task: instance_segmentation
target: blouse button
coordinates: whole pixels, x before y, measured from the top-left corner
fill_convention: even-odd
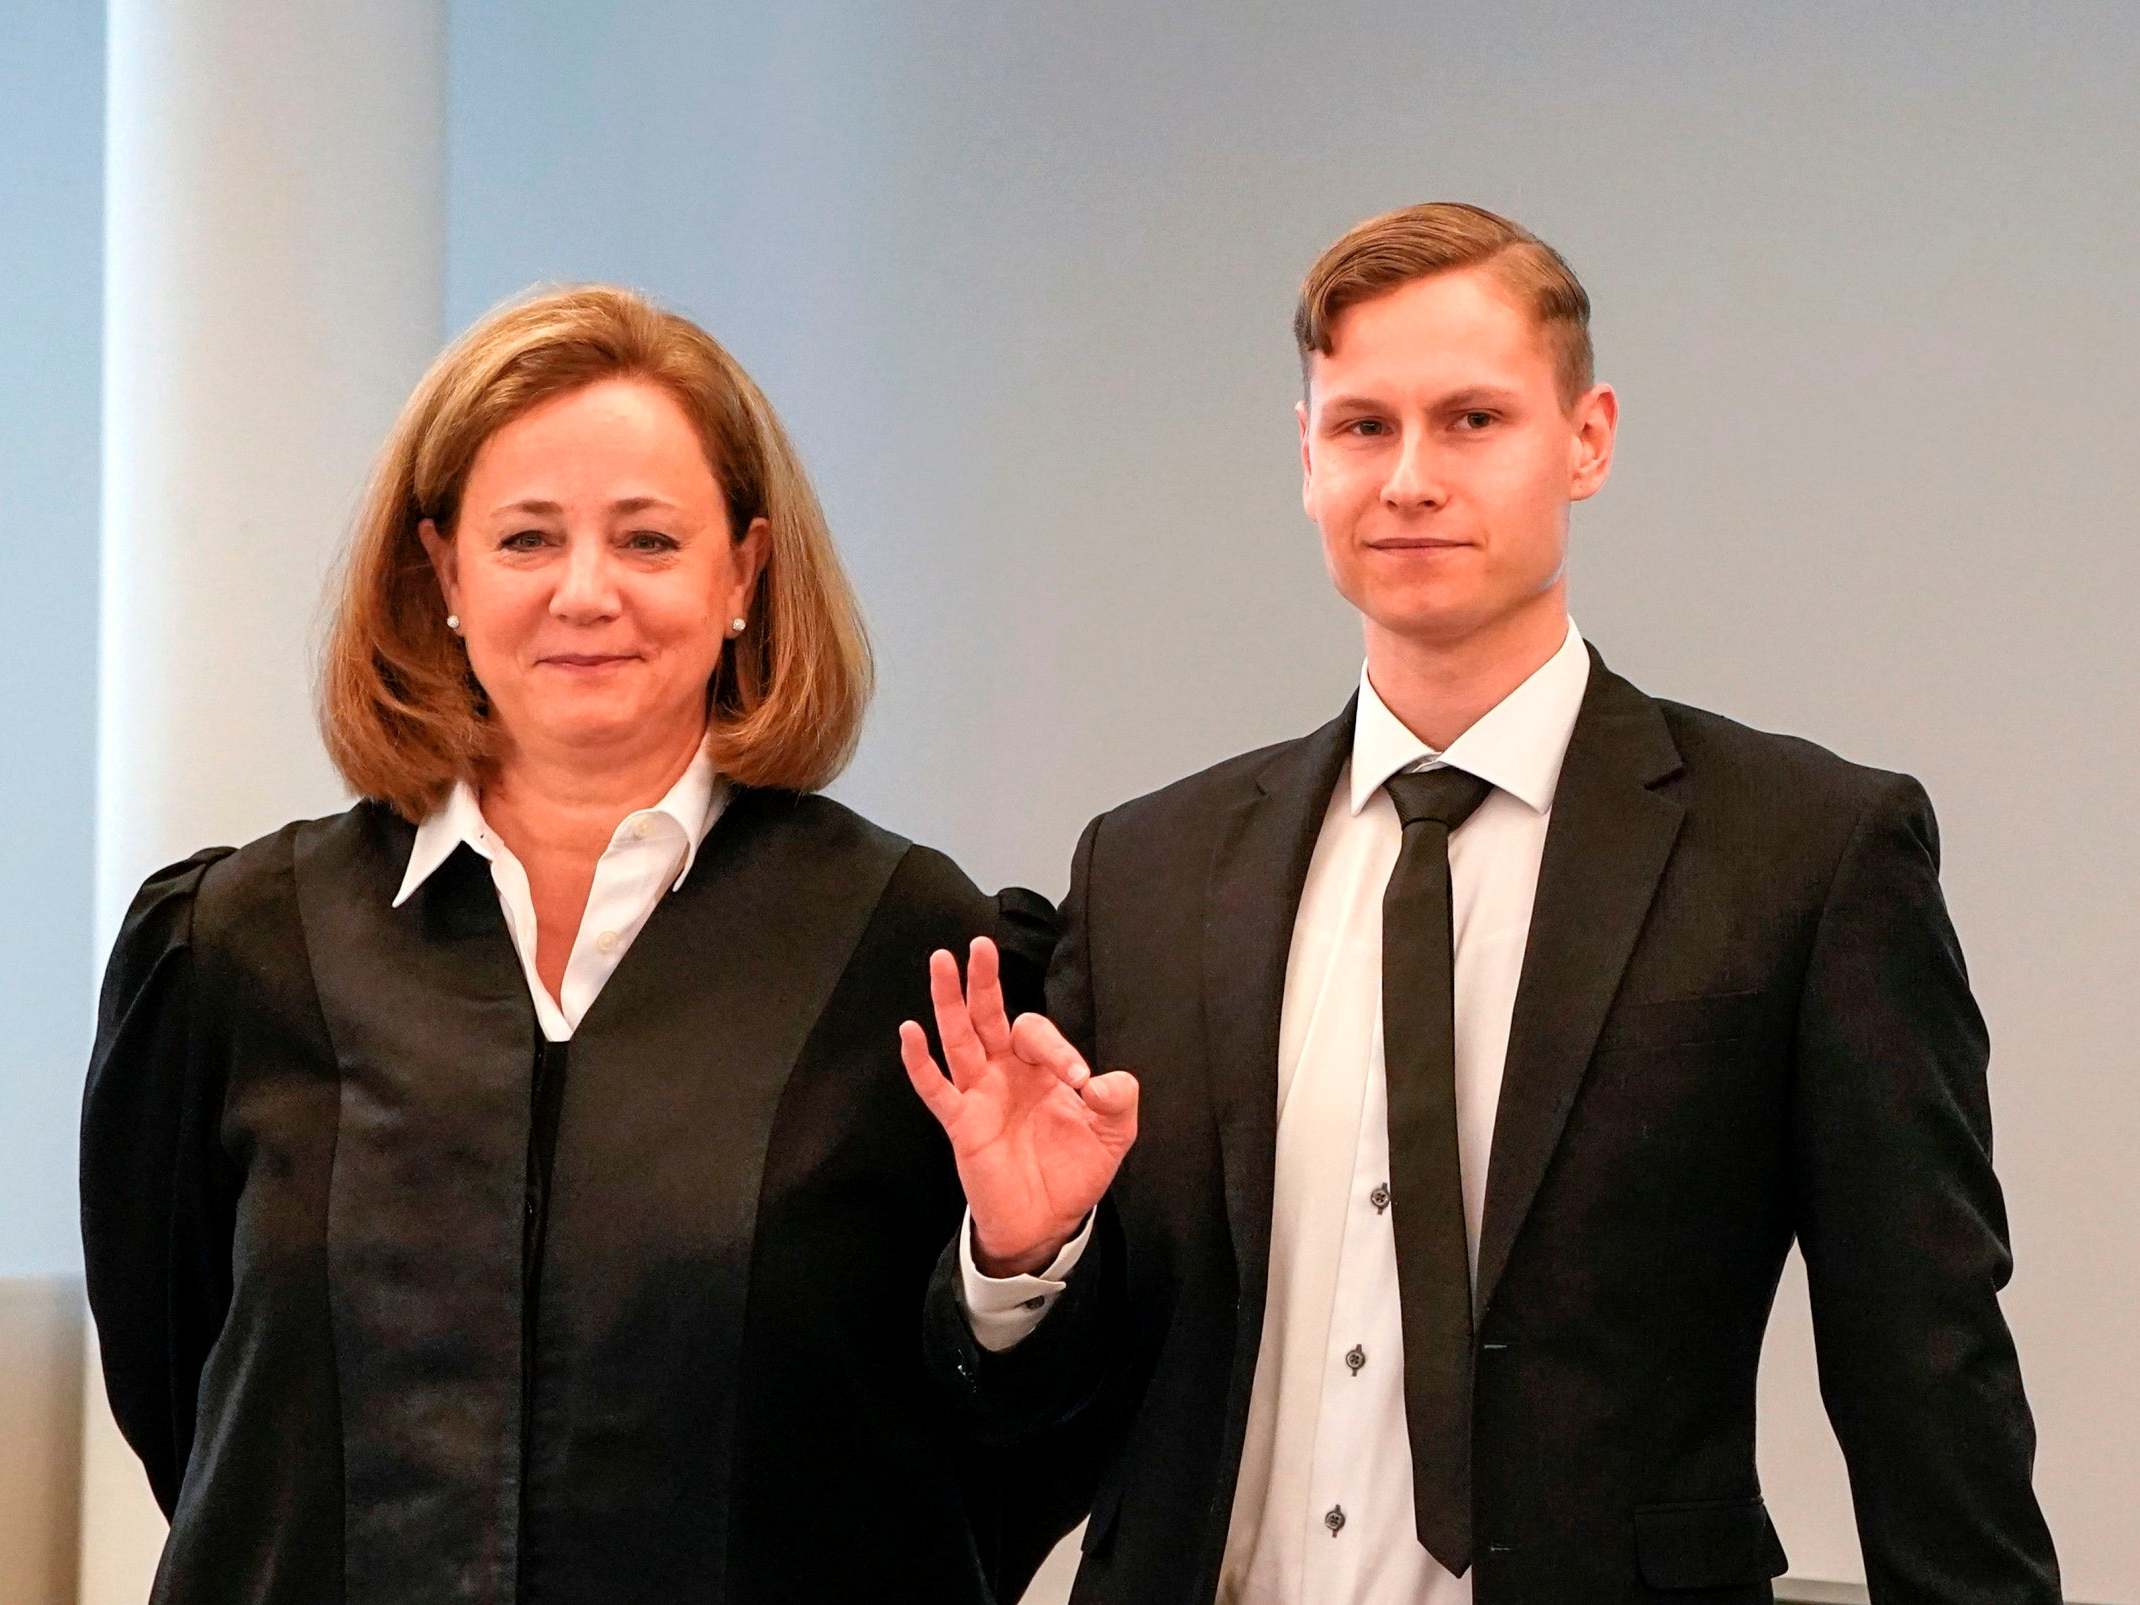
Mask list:
[[[642,840],[650,835],[653,827],[650,819],[643,816],[633,820],[631,828],[631,834],[633,838]]]
[[[619,938],[617,932],[610,930],[601,932],[596,938],[595,945],[598,951],[604,954],[608,954],[616,948]]]
[[[1363,1346],[1356,1344],[1344,1354],[1344,1362],[1350,1372],[1355,1376],[1363,1369],[1366,1362],[1366,1354]]]
[[[1346,1517],[1341,1505],[1334,1505],[1326,1514],[1323,1519],[1324,1524],[1333,1537],[1337,1536],[1346,1523]]]

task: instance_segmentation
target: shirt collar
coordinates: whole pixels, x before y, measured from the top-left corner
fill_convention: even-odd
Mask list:
[[[398,908],[463,844],[486,860],[492,860],[500,846],[483,817],[476,791],[466,780],[457,781],[443,804],[418,825],[404,878],[392,904]],[[728,801],[728,786],[715,770],[710,756],[703,743],[682,775],[658,802],[621,820],[611,843],[624,839],[635,821],[660,815],[682,832],[686,846],[672,890],[680,887],[694,863],[697,850]]]
[[[1549,810],[1563,760],[1587,684],[1591,662],[1572,618],[1562,645],[1551,658],[1438,754],[1393,715],[1375,690],[1363,665],[1350,767],[1350,804],[1356,816],[1391,777],[1425,760],[1463,770],[1515,796],[1540,815]]]

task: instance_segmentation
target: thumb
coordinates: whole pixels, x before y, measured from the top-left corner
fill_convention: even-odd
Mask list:
[[[1128,1071],[1116,1070],[1092,1077],[1080,1090],[1080,1097],[1095,1117],[1095,1124],[1100,1133],[1126,1147],[1135,1139],[1140,1090],[1136,1077]]]

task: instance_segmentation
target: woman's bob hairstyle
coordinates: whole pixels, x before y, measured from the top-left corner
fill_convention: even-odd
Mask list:
[[[727,643],[708,688],[708,748],[718,771],[741,784],[802,792],[829,784],[851,756],[872,686],[871,657],[858,606],[797,453],[765,396],[726,350],[695,324],[623,289],[594,284],[534,294],[493,311],[442,354],[420,381],[387,440],[355,521],[327,633],[319,696],[320,724],[329,755],[351,788],[413,822],[433,812],[460,779],[477,785],[499,755],[503,740],[457,635],[448,628],[440,590],[417,533],[426,518],[452,539],[464,484],[481,445],[500,427],[540,403],[604,379],[640,379],[668,390],[696,428],[722,493],[733,537],[764,516],[770,537],[748,629]]]

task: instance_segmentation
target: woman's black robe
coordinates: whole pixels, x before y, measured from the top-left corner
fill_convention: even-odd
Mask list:
[[[173,1524],[153,1598],[162,1605],[412,1605],[417,1602],[1012,1600],[1052,1538],[1076,1519],[1036,1472],[968,1441],[929,1392],[919,1352],[922,1292],[962,1205],[946,1142],[905,1082],[895,1044],[900,1019],[929,1020],[925,955],[987,933],[1000,942],[1014,1007],[1036,1005],[1053,912],[1031,893],[983,897],[952,864],[820,798],[739,790],[679,887],[661,901],[569,1044],[545,1050],[486,863],[464,846],[397,910],[412,829],[371,804],[152,876],[127,916],[106,982],[84,1113],[82,1172],[87,1272],[112,1407]]]

